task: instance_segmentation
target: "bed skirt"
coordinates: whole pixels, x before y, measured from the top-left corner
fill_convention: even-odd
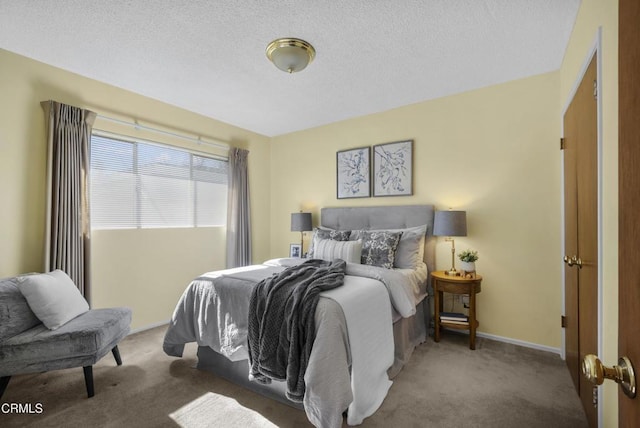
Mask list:
[[[269,384],[263,384],[249,380],[249,364],[248,360],[232,361],[207,346],[199,346],[197,352],[198,360],[196,368],[210,372],[233,383],[244,387],[259,394],[299,409],[304,409],[303,404],[294,402],[286,398],[286,382],[282,381],[273,381]]]

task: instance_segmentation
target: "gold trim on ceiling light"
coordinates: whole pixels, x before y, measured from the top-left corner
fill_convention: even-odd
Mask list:
[[[266,54],[270,61],[280,69],[289,73],[297,72],[303,70],[308,64],[312,62],[315,57],[315,49],[311,44],[303,40],[295,38],[281,38],[273,41],[266,47]]]

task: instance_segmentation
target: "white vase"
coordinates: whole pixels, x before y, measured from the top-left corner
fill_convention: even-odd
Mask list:
[[[475,273],[475,262],[467,262],[461,261],[460,264],[460,270],[464,272],[462,273]]]

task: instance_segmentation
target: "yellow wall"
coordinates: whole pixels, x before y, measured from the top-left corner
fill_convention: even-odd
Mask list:
[[[44,114],[39,102],[51,99],[127,120],[138,119],[144,124],[161,124],[170,128],[203,135],[229,142],[233,145],[250,150],[250,177],[253,232],[253,260],[261,261],[269,257],[269,163],[262,160],[269,158],[269,138],[117,88],[58,69],[0,49],[0,195],[2,207],[0,211],[0,278],[30,271],[43,271],[46,151]],[[223,268],[225,264],[225,228],[128,231],[105,231],[94,234],[92,241],[93,261],[93,307],[123,305],[132,307],[134,314],[133,329],[169,319],[176,302],[189,280],[205,271]],[[149,136],[131,128],[118,126],[98,119],[95,127],[140,137]],[[216,152],[211,147],[176,141],[155,135],[154,139],[202,151]]]
[[[617,345],[618,321],[618,135],[618,0],[583,0],[581,5],[560,72],[560,104],[565,107],[583,65],[593,45],[599,27],[602,27],[602,74],[600,80],[600,94],[602,98],[602,199],[603,211],[602,228],[603,260],[601,265],[603,281],[603,353],[601,357],[606,364],[614,364],[618,359]],[[616,384],[609,382],[604,385],[603,412],[603,426],[618,426],[617,406],[618,402],[618,389]]]
[[[560,87],[559,73],[554,72],[422,103],[273,138],[271,157],[272,202],[271,207],[271,252],[273,257],[286,255],[290,244],[299,241],[299,234],[288,231],[290,214],[302,209],[313,213],[314,223],[319,222],[319,209],[324,206],[385,205],[432,203],[439,209],[455,208],[467,211],[469,237],[456,239],[457,250],[472,248],[479,251],[478,271],[484,276],[482,293],[478,296],[480,331],[487,333],[556,348],[561,346],[559,318],[561,312],[560,213],[560,156],[559,145],[560,111],[557,100]],[[336,200],[336,151],[405,139],[414,139],[414,196]],[[450,267],[450,244],[440,241],[437,246],[437,266],[442,269]]]
[[[172,228],[170,229],[145,229],[97,230],[92,232],[92,278],[92,299],[96,307],[126,306],[133,308],[133,319],[132,328],[145,327],[169,320],[179,297],[192,279],[205,272],[224,268],[225,246],[211,243],[225,243],[225,228]]]

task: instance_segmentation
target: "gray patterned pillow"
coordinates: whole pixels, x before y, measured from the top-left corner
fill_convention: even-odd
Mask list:
[[[352,241],[361,240],[361,233],[365,231],[374,232],[372,231],[402,232],[402,235],[398,244],[396,251],[394,263],[394,268],[412,269],[416,269],[423,264],[424,252],[424,242],[426,238],[427,224],[420,226],[401,229],[385,229],[363,230],[353,230],[349,238]]]
[[[397,247],[403,232],[373,231],[360,231],[360,237],[363,242],[362,248],[361,263],[364,264],[381,267],[389,269],[393,268]]]
[[[340,231],[331,229],[315,228],[314,233],[309,251],[308,250],[307,258],[313,258],[314,248],[318,240],[323,239],[329,239],[339,241],[349,241],[349,239],[351,232],[350,230],[344,231]]]

